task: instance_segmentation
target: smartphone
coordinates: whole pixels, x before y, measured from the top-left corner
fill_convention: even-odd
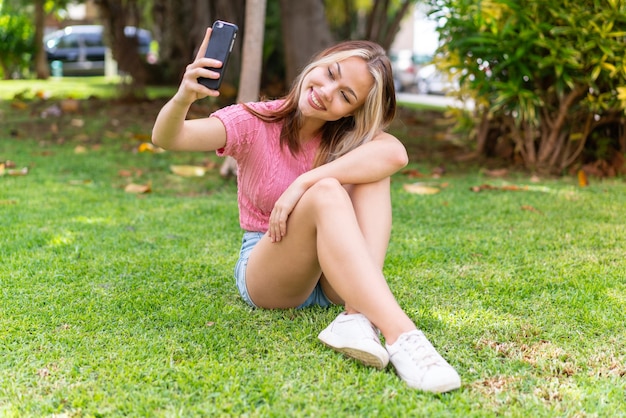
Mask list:
[[[212,33],[204,57],[217,59],[223,63],[222,68],[209,68],[219,73],[220,77],[217,79],[206,78],[202,77],[198,78],[198,82],[212,90],[218,90],[222,81],[222,76],[226,68],[230,54],[234,45],[238,29],[237,25],[223,21],[217,19],[212,26]]]

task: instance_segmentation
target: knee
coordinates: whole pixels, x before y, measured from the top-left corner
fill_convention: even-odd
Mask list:
[[[334,178],[324,178],[316,183],[307,190],[303,197],[320,206],[327,208],[334,205],[341,205],[350,204],[350,199],[348,193],[338,180]]]

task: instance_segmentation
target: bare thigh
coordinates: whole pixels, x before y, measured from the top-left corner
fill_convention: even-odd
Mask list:
[[[327,204],[351,207],[350,199],[346,191],[339,187],[325,187],[323,180],[309,189],[302,197],[288,218],[287,233],[280,242],[271,242],[267,234],[263,237],[250,254],[246,274],[246,284],[251,298],[257,306],[267,308],[282,308],[297,307],[309,297],[320,279],[322,272],[318,257],[317,244],[317,226],[318,212]],[[337,300],[333,293],[330,298]]]

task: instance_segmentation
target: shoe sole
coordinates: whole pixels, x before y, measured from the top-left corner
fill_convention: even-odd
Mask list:
[[[460,379],[452,382],[445,383],[435,386],[427,388],[423,387],[419,384],[415,382],[411,379],[405,377],[396,370],[395,369],[396,373],[400,379],[404,381],[409,387],[427,392],[436,393],[444,393],[459,389],[461,387],[461,383]]]
[[[347,347],[341,344],[333,342],[332,336],[326,335],[323,330],[318,337],[323,344],[332,349],[350,358],[357,360],[367,366],[373,367],[382,371],[387,366],[388,362],[369,352],[352,347]]]

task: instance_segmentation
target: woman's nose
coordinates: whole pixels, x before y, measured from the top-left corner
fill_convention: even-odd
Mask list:
[[[328,83],[326,84],[320,88],[320,93],[325,101],[329,101],[332,100],[334,89],[335,91],[334,83]]]

